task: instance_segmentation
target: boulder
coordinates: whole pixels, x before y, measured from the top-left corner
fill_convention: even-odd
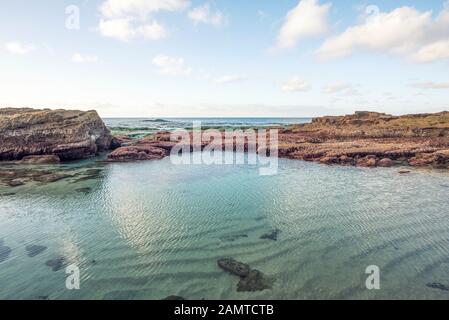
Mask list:
[[[56,110],[45,109],[41,110],[28,108],[5,108],[0,110],[0,160],[20,160],[27,156],[42,155],[56,155],[63,161],[87,158],[94,155],[100,151],[108,150],[111,146],[112,136],[99,116],[96,111]],[[31,162],[39,160],[33,158],[28,158]]]
[[[393,166],[393,161],[391,159],[387,158],[384,158],[380,160],[379,161],[377,164],[379,167],[389,167]]]

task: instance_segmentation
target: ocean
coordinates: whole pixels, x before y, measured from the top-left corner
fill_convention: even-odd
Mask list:
[[[280,158],[278,175],[261,176],[256,165],[175,165],[167,158],[162,160],[130,163],[104,163],[102,154],[95,158],[58,165],[23,166],[2,164],[2,169],[46,170],[65,173],[71,177],[52,183],[32,183],[15,187],[0,186],[0,299],[162,299],[171,295],[194,299],[448,299],[448,292],[438,288],[438,284],[448,285],[447,274],[449,251],[449,175],[447,171],[414,169],[408,174],[398,174],[399,168],[365,168],[330,166]],[[217,259],[233,258],[263,272],[272,282],[271,289],[252,292],[237,292],[238,278],[217,267]],[[187,120],[156,121],[149,124],[141,119],[105,119],[108,126],[136,128],[140,126],[174,128],[173,122],[187,124]],[[277,120],[210,120],[206,123],[222,126],[263,126],[288,123]],[[67,290],[65,268],[68,264],[78,267],[80,272],[80,290]],[[380,269],[380,290],[368,290],[366,286],[366,268],[375,265]],[[287,119],[294,122],[308,119]]]
[[[193,122],[200,122],[203,129],[215,128],[221,130],[276,127],[284,127],[288,125],[295,124],[306,123],[310,122],[313,118],[103,118],[104,121],[114,135],[127,135],[133,137],[142,137],[149,134],[165,130],[169,131],[177,129],[188,129],[192,128]]]

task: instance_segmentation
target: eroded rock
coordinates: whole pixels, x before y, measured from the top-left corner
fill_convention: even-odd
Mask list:
[[[217,261],[218,266],[224,270],[232,274],[242,277],[244,277],[248,275],[250,271],[250,267],[248,265],[230,258],[225,258]]]
[[[109,150],[113,138],[96,111],[55,110],[45,109],[41,110],[28,108],[17,109],[13,108],[0,109],[0,160],[20,160],[27,156],[42,155],[56,155],[63,161],[87,158],[94,155],[100,151]],[[29,159],[33,161],[37,159]]]

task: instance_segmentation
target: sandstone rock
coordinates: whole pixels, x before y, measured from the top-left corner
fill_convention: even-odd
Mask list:
[[[364,158],[358,159],[356,163],[358,165],[356,166],[365,167],[375,167],[377,162],[375,157],[366,157]]]
[[[108,161],[113,162],[126,162],[130,161],[153,160],[158,160],[162,159],[167,156],[166,150],[149,145],[141,144],[143,145],[138,145],[123,147],[118,148],[108,155]]]
[[[55,164],[60,163],[60,159],[59,156],[55,155],[34,155],[32,156],[26,156],[19,162],[22,164]]]
[[[53,110],[47,109],[41,110],[26,108],[19,109],[8,108],[0,110],[0,160],[19,160],[30,155],[57,155],[62,161],[86,158],[94,155],[98,152],[110,149],[112,137],[101,119],[95,111]]]
[[[379,167],[389,167],[393,166],[393,161],[391,159],[387,158],[384,158],[380,160],[379,161],[377,164]]]
[[[226,259],[221,259],[217,261],[218,266],[224,270],[230,273],[241,277],[245,277],[249,275],[250,269],[248,265],[230,258],[224,258]]]

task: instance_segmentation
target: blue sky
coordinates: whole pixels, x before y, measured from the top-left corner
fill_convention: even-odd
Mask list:
[[[350,113],[356,110],[371,110],[396,114],[422,112],[435,112],[449,109],[449,2],[437,1],[257,0],[228,1],[170,0],[127,0],[33,1],[2,1],[0,13],[0,107],[40,107],[82,109],[97,109],[102,116],[269,116],[292,117]],[[77,20],[73,10],[65,11],[69,5],[76,5],[79,10],[79,28],[70,23]]]

